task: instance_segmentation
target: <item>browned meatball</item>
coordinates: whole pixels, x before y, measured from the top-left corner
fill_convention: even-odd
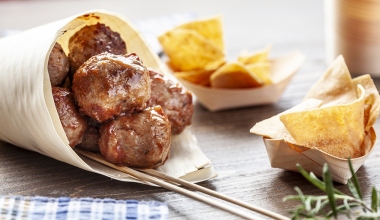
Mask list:
[[[148,103],[148,106],[152,106],[159,105],[162,107],[170,122],[172,131],[172,134],[178,134],[182,132],[186,126],[191,125],[194,108],[192,100],[192,94],[187,90],[177,83],[174,82],[163,75],[152,70],[149,70],[151,81],[151,97]]]
[[[113,31],[107,26],[103,24],[97,23],[97,24],[89,26],[84,27],[78,31],[70,38],[69,43],[69,55],[68,55],[70,63],[71,73],[72,74],[87,60],[91,57],[95,55],[99,54],[103,52],[109,52],[115,54],[124,54],[127,52],[125,43],[122,39],[119,33]]]
[[[77,147],[90,151],[95,152],[99,152],[99,143],[100,135],[98,129],[100,129],[96,126],[90,124],[84,133],[81,143],[76,146]]]
[[[49,56],[48,65],[48,71],[50,79],[51,85],[54,86],[60,86],[68,74],[69,68],[69,63],[68,58],[64,52],[60,44],[56,43],[55,44]]]
[[[84,116],[79,113],[78,108],[75,104],[74,99],[72,93],[68,90],[64,88],[57,87],[53,87],[52,90],[53,97],[57,111],[61,121],[64,130],[69,141],[69,145],[73,148],[74,147],[81,142],[84,133],[87,127],[87,121]]]
[[[142,168],[156,168],[165,162],[169,154],[171,139],[171,129],[170,124],[161,107],[156,105],[155,107],[149,108],[142,112],[116,118],[103,124],[100,128],[100,133],[101,137],[99,143],[101,153],[105,159],[111,163],[133,167]]]
[[[141,111],[146,108],[146,103],[150,97],[150,80],[148,70],[144,67],[136,54],[122,55],[116,55],[105,52],[101,54],[93,56],[78,69],[74,76],[72,89],[81,111],[99,122],[103,122],[116,116],[127,114],[137,111]]]

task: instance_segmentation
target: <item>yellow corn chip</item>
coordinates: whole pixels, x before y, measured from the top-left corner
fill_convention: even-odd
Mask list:
[[[308,99],[290,109],[272,117],[257,123],[250,129],[250,133],[251,133],[263,136],[268,138],[275,139],[279,139],[288,140],[288,142],[295,143],[295,140],[294,140],[286,129],[284,125],[280,120],[280,115],[286,114],[288,113],[319,108],[322,104],[321,100],[312,99]]]
[[[353,83],[355,86],[359,85],[359,84],[363,86],[366,92],[365,99],[364,120],[365,131],[368,132],[373,125],[374,125],[377,118],[380,112],[380,98],[379,93],[370,75],[366,74],[355,78],[353,79]]]
[[[175,72],[174,74],[177,78],[181,78],[186,80],[195,84],[206,86],[210,86],[210,78],[211,74],[216,70],[192,70],[194,71],[180,72]]]
[[[201,70],[199,69],[207,70],[211,70],[216,69],[224,63],[225,63],[225,57],[223,52],[211,42],[201,35],[196,32],[197,31],[189,30],[175,29],[164,34],[158,37],[158,39],[163,47],[163,49],[170,59],[170,63],[175,71],[180,71]]]
[[[224,44],[223,36],[222,17],[220,16],[217,16],[209,18],[195,20],[181,25],[175,28],[176,29],[193,30],[212,42],[223,52],[225,51]]]
[[[217,70],[211,75],[210,79],[211,87],[218,88],[249,88],[261,86],[265,83],[262,81],[249,71],[245,66],[240,63],[234,62],[236,63],[228,63],[224,65]]]
[[[305,101],[310,101],[310,98],[320,100],[321,106],[311,109],[293,108],[273,117],[258,123],[251,129],[251,133],[274,139],[281,139],[287,142],[289,146],[298,151],[295,146],[302,146],[304,150],[305,148],[317,149],[333,156],[340,158],[353,158],[360,157],[369,152],[368,146],[374,146],[367,141],[373,141],[365,138],[371,131],[380,112],[380,97],[376,87],[373,81],[369,75],[363,75],[356,78],[352,79],[344,60],[342,56],[338,56],[324,74],[309,91],[305,97]]]
[[[270,71],[271,64],[268,62],[259,62],[257,63],[247,64],[246,67],[252,73],[263,82],[266,84],[272,84],[272,82],[271,78]]]
[[[313,85],[306,95],[304,99],[314,98],[319,99],[324,101],[324,106],[330,106],[338,104],[344,104],[349,103],[357,99],[356,89],[355,88],[352,81],[351,76],[344,60],[343,56],[340,55],[329,67],[322,77]]]
[[[329,154],[341,158],[352,158],[359,157],[363,155],[362,145],[364,136],[364,104],[365,90],[360,84],[358,86],[360,97],[351,103],[326,107],[322,107],[318,109],[282,114],[280,118],[287,130],[289,132],[296,142],[295,144],[311,148],[316,148]]]
[[[269,60],[269,53],[271,49],[271,46],[268,46],[263,49],[258,51],[255,51],[251,53],[245,54],[240,55],[238,58],[238,62],[242,63],[243,64],[251,64],[259,62],[268,62]]]

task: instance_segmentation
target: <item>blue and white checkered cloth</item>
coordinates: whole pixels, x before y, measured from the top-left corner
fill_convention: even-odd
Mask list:
[[[40,220],[47,219],[58,219],[62,220],[67,219],[74,220],[78,219],[105,220],[117,219],[140,220],[140,219],[149,220],[153,219],[155,220],[168,219],[168,209],[167,204],[155,201],[118,200],[110,199],[84,198],[76,198],[62,197],[58,198],[40,197],[5,196],[4,196],[0,197],[0,206],[1,210],[0,215],[0,219]]]

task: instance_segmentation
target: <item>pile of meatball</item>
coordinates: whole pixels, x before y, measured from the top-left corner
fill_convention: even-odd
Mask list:
[[[106,25],[97,22],[97,24],[84,27],[72,36],[69,41],[69,52],[67,56],[58,43],[56,43],[49,57],[48,68],[54,101],[61,123],[72,148],[77,147],[94,152],[98,152],[108,161],[114,164],[140,168],[155,168],[164,164],[170,153],[171,135],[180,134],[191,122],[194,107],[191,93],[177,83],[173,82],[162,74],[144,66],[143,61],[133,52],[128,54],[126,45],[119,33],[113,31]]]

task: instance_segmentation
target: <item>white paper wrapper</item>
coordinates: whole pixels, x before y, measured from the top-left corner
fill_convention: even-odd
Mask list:
[[[306,170],[313,173],[317,176],[322,177],[323,164],[327,163],[333,180],[340,183],[347,184],[348,179],[352,178],[347,159],[344,159],[333,156],[317,149],[312,149],[301,146],[292,146],[288,144],[283,140],[263,138],[270,162],[272,167],[298,172],[297,163],[301,165]],[[366,151],[367,153],[361,157],[351,159],[352,164],[355,172],[359,169],[370,154],[376,141],[376,133],[372,127],[369,133],[364,140]]]
[[[247,89],[223,89],[211,88],[195,84],[183,79],[179,78],[178,79],[184,86],[195,94],[199,102],[210,111],[217,111],[227,109],[250,106],[274,103],[278,101],[286,87],[291,80],[292,76],[297,72],[302,65],[306,57],[301,52],[297,51],[272,61],[271,73],[273,84],[257,88]]]
[[[0,139],[23,148],[40,153],[83,169],[123,181],[137,181],[127,175],[116,170],[109,168],[91,160],[79,157],[69,146],[67,138],[63,129],[53,100],[50,82],[47,68],[49,55],[56,41],[60,43],[67,54],[69,38],[83,26],[99,22],[107,25],[114,31],[118,32],[126,43],[128,52],[136,52],[145,65],[163,73],[168,74],[166,67],[160,61],[147,45],[138,31],[132,27],[128,21],[119,15],[101,10],[96,10],[54,22],[28,30],[12,36],[0,39],[0,58],[1,62],[0,69],[0,92],[1,96],[0,103]],[[167,162],[158,169],[175,177],[182,177],[195,182],[205,180],[216,176],[215,172],[207,158],[198,146],[195,138],[188,129],[181,134],[173,137],[170,156]]]

